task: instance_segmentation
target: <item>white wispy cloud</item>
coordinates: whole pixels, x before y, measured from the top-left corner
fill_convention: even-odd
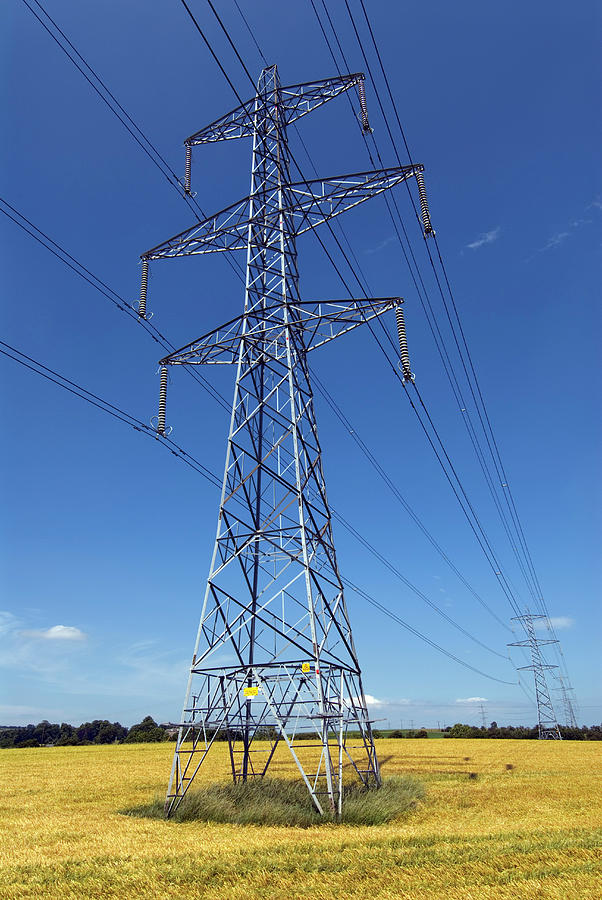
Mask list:
[[[373,254],[379,252],[384,249],[395,241],[396,239],[395,235],[390,235],[374,247],[366,248],[364,252],[368,254]]]
[[[538,253],[546,252],[563,244],[571,235],[571,230],[575,231],[585,226],[593,224],[592,218],[577,217],[569,221],[564,230],[561,230],[552,235],[544,245],[538,249]],[[586,211],[594,208],[602,210],[602,202],[599,200],[595,200],[586,207]]]
[[[455,703],[476,703],[487,702],[487,698],[479,697],[471,697],[467,698],[462,698],[456,699]]]
[[[555,617],[550,617],[549,621],[552,627],[557,630],[566,629],[572,627],[575,620],[567,616],[557,616]],[[547,620],[543,619],[533,621],[535,628],[540,631],[545,631],[547,628]]]
[[[497,240],[501,232],[501,226],[497,226],[496,228],[482,234],[472,242],[467,245],[467,249],[477,249],[485,245],[492,243]]]
[[[566,231],[562,231],[557,233],[550,238],[544,246],[540,248],[540,252],[544,252],[551,249],[556,247],[563,243],[569,236],[570,232]]]
[[[81,641],[86,639],[87,635],[77,627],[59,624],[45,629],[40,629],[26,630],[21,632],[23,636],[47,640],[70,641]]]

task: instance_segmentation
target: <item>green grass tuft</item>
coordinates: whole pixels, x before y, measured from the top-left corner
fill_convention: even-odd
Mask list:
[[[210,785],[186,796],[172,817],[172,821],[181,822],[200,821],[218,823],[249,824],[306,827],[334,822],[335,818],[329,810],[321,817],[314,808],[305,785],[297,780],[264,779],[235,784],[229,783]],[[397,819],[415,807],[426,796],[422,783],[412,777],[392,777],[385,780],[379,789],[365,788],[359,783],[344,786],[343,823],[351,825],[379,825]],[[164,818],[163,800],[158,799],[151,803],[124,810],[124,814],[139,817]]]

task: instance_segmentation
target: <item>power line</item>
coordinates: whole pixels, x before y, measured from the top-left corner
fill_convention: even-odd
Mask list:
[[[114,418],[128,425],[138,432],[158,440],[173,454],[217,487],[221,488],[221,480],[199,461],[170,438],[165,436],[159,436],[155,430],[141,420],[95,394],[87,390],[77,383],[60,374],[19,350],[0,340],[0,352],[26,368],[108,414]]]
[[[347,432],[405,510],[432,545],[473,596],[500,625],[507,630],[511,631],[508,625],[503,622],[476,591],[458,569],[453,562],[406,500],[401,492],[378,461],[372,452],[362,439],[355,428],[336,402],[324,384],[312,370],[312,381],[326,401]]]
[[[516,531],[529,574],[525,572],[522,562],[519,564],[530,592],[537,607],[547,618],[547,626],[553,638],[557,640],[550,618],[548,609],[528,545],[522,524],[505,470],[498,445],[472,358],[437,237],[435,234],[434,239],[440,266],[442,270],[460,335],[486,424],[486,429],[468,374],[443,293],[439,287],[447,314],[480,420],[481,424],[500,484],[505,489],[502,493],[508,507],[511,519]],[[409,159],[412,157],[389,81],[364,2],[360,0],[361,6],[403,142]],[[557,642],[555,649],[559,660],[567,675],[566,662],[560,646]],[[436,269],[427,243],[427,250],[433,271]],[[395,144],[389,130],[392,143],[395,150]],[[511,541],[518,560],[519,555]],[[414,205],[417,220],[418,214]],[[376,91],[376,85],[372,79]]]
[[[27,0],[22,0],[28,9],[82,75],[95,92],[126,129],[129,134],[184,201],[198,220],[197,211],[205,219],[206,214],[196,199],[186,193],[178,176],[169,163],[117,99],[97,72],[85,59],[57,23],[38,0],[32,0],[62,38],[58,38],[33,8]],[[241,271],[239,264],[230,257],[226,256],[227,263],[238,275]]]
[[[159,335],[150,334],[156,342],[164,342],[164,346],[173,348],[172,344],[165,339],[157,329],[150,325],[147,320],[141,319],[129,308],[125,305],[126,301],[115,292],[105,283],[80,263],[71,255],[34,225],[6,201],[0,198],[0,202],[3,203],[30,225],[32,230],[24,226],[13,216],[1,209],[9,218],[49,250],[61,261],[93,287],[98,290],[122,311],[127,313],[134,321],[141,323],[149,333],[151,328]],[[488,647],[458,624],[405,578],[393,564],[375,550],[369,542],[341,516],[338,517],[344,526],[388,568],[398,577],[413,591],[440,615],[471,639],[496,655],[500,655],[498,652]],[[131,427],[139,428],[155,436],[154,430],[135,419],[136,424]],[[219,401],[224,408],[229,409],[224,398],[216,391],[214,398]],[[38,363],[36,364],[58,378],[62,377]],[[94,399],[88,401],[96,405],[94,401],[104,402],[95,395],[89,395]],[[112,407],[115,413],[127,416],[124,412],[116,407]],[[77,385],[67,379],[62,379],[76,388],[83,390]],[[186,366],[187,371],[196,378],[196,372]],[[38,232],[49,244],[43,242],[34,232]],[[20,354],[31,362],[36,362],[24,354]],[[19,352],[8,345],[4,345],[15,352]],[[134,418],[128,415],[129,420]],[[104,403],[107,407],[112,405]],[[55,249],[47,244],[53,245]],[[84,274],[79,269],[83,269]]]
[[[253,84],[252,79],[243,61],[231,40],[230,41],[230,42],[233,48],[234,49],[239,60],[245,69],[245,70],[251,81]],[[216,60],[216,61],[222,70],[222,71],[227,79],[231,87],[235,90],[230,80],[225,72],[225,71],[219,62],[219,61],[215,54],[212,51],[212,54]],[[193,18],[193,22],[194,20],[196,25],[196,22],[190,11],[190,10],[186,3],[184,3],[184,5],[186,8],[189,14]],[[215,9],[209,0],[210,5],[214,13],[218,18],[219,21],[219,16],[217,16]],[[85,73],[82,72],[88,81],[90,81],[89,80],[85,74]],[[204,35],[202,33],[200,29],[198,29],[201,34],[202,34],[202,35],[204,39]],[[177,181],[177,176],[175,176],[175,172],[174,174],[172,169],[172,173],[176,178]],[[79,272],[77,273],[81,275],[81,272]],[[33,11],[35,16],[35,13],[32,9],[32,13]],[[30,9],[29,4],[27,4]],[[211,49],[209,46],[208,44],[209,49]],[[123,311],[126,311],[124,308]],[[40,18],[38,17],[36,16],[36,18]],[[220,23],[221,25],[221,21],[220,19]],[[19,223],[17,222],[17,224],[21,224]],[[44,27],[46,28],[45,24]],[[35,238],[35,235],[31,235],[34,236]],[[347,262],[349,263],[348,259]],[[37,5],[40,6],[40,4]],[[226,32],[225,32],[226,34],[228,33]],[[206,41],[205,41],[206,43],[208,42]],[[80,68],[79,65],[78,68]],[[80,71],[82,71],[81,68]],[[92,85],[93,87],[95,86],[93,85]],[[95,90],[97,90],[96,87]],[[121,109],[123,109],[122,106]],[[130,118],[129,115],[128,118]],[[132,121],[131,118],[130,121]],[[139,140],[138,143],[140,143]],[[14,218],[13,221],[15,221]],[[40,23],[43,24],[45,23]],[[50,249],[52,248],[47,248]],[[382,350],[382,345],[381,348]],[[198,28],[198,24],[197,27]],[[47,28],[46,30],[48,30]],[[71,46],[73,46],[72,44]],[[76,50],[75,52],[77,52]],[[112,94],[111,96],[113,96]],[[104,97],[103,99],[105,99]],[[133,124],[135,124],[134,122]],[[30,231],[29,233],[31,233]],[[341,247],[340,249],[342,249]],[[88,280],[87,278],[86,280]],[[110,297],[109,299],[111,299]],[[120,308],[122,308],[121,306]],[[222,26],[223,28],[223,25]],[[60,32],[60,29],[59,30]],[[62,35],[62,32],[61,33]],[[56,38],[55,39],[56,41]],[[81,59],[81,56],[80,57]],[[98,91],[97,92],[98,94]],[[236,91],[235,92],[236,94]],[[240,97],[239,98],[240,100]],[[106,103],[106,100],[105,101]],[[178,183],[179,185],[179,182]],[[337,242],[338,244],[338,241]],[[340,248],[340,245],[339,246]],[[336,269],[336,266],[335,267]],[[340,275],[340,272],[339,273]]]
[[[93,406],[125,424],[163,444],[170,452],[215,486],[221,489],[221,481],[217,475],[168,437],[158,435],[156,431],[141,420],[84,388],[76,382],[65,377],[9,344],[0,341],[0,353]],[[392,611],[349,581],[349,586],[375,606],[382,612],[437,650],[459,664],[487,678],[506,684],[515,684],[490,675],[468,664],[430,639],[398,616]]]
[[[445,467],[445,461],[436,451],[435,446],[426,426],[422,420],[419,409],[410,399],[410,403],[420,422],[449,482],[452,486],[472,529],[476,533],[475,527],[470,517],[468,510],[460,500],[460,495],[453,485],[452,478]],[[478,519],[447,453],[441,442],[440,436],[435,431],[438,441],[442,447],[445,459],[449,464],[454,477],[457,481],[461,492],[465,498],[479,530],[483,535],[485,543],[490,547],[489,542]],[[493,561],[487,556],[489,562],[499,580],[514,611],[518,611],[518,605],[512,595],[512,589],[502,572],[494,556]],[[181,0],[196,27],[227,80],[242,106],[243,101],[224,69],[185,1]],[[255,84],[218,13],[210,0],[207,0],[211,9],[228,41],[240,62],[255,91]],[[350,288],[331,254],[313,224],[309,222],[311,228],[346,289],[351,294]],[[368,327],[392,369],[395,376],[407,392],[405,384],[395,365],[391,360],[372,326],[372,322],[366,321]],[[331,223],[326,221],[329,230],[366,298],[370,302],[369,298],[354,270],[346,254],[332,228]],[[294,156],[291,151],[290,156],[308,190],[313,193]],[[385,329],[385,335],[391,341],[391,337]],[[423,400],[420,405],[425,409]],[[433,428],[432,421],[429,416],[430,423]],[[483,542],[479,541],[484,550]]]
[[[176,348],[159,330],[147,320],[137,315],[125,299],[99,278],[55,241],[35,225],[7,201],[0,197],[0,203],[7,207],[10,212],[0,206],[0,211],[58,259],[107,299],[116,307],[133,321],[142,327],[155,343],[161,345],[164,349],[172,351]],[[198,383],[229,413],[230,407],[226,400],[203,376],[186,366],[184,367],[191,377]]]
[[[441,284],[434,263],[428,242],[424,241],[456,347],[486,442],[492,458],[500,484],[506,483],[506,479],[501,476],[475,392]],[[488,474],[488,469],[472,424],[469,428],[469,415],[467,410],[465,421],[490,491],[529,591],[533,594],[533,588],[513,538],[505,515],[500,505],[492,478]],[[361,5],[396,118],[409,159],[411,155],[379,49],[363,1]],[[348,0],[345,0],[345,5],[355,33],[356,38],[370,75],[389,137],[399,163],[401,162],[375,80],[370,68]],[[449,281],[437,243],[436,244],[440,261],[442,266],[456,319],[468,358],[479,396],[483,405],[483,399],[472,362]],[[421,221],[413,199],[409,193],[417,222]]]

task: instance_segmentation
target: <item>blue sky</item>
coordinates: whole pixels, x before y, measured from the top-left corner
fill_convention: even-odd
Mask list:
[[[599,94],[595,52],[601,26],[593,2],[508,4],[434,2],[417,6],[373,0],[368,8],[415,162],[424,162],[433,220],[527,538],[581,707],[581,722],[600,721],[599,416],[600,267]],[[2,357],[3,486],[0,722],[114,718],[129,724],[150,713],[162,721],[178,716],[214,537],[219,492],[152,442]],[[124,297],[137,299],[140,253],[192,223],[191,213],[20,0],[3,3],[2,196]],[[182,139],[237,103],[177,0],[108,0],[99,6],[48,0],[49,13],[175,169],[183,173]],[[3,296],[2,339],[144,420],[156,413],[158,346],[99,295],[2,215]],[[360,329],[315,355],[314,368],[404,495],[473,586],[505,622],[512,613],[470,531],[410,409],[367,330]],[[351,594],[348,599],[365,685],[377,718],[410,725],[479,721],[482,702],[489,720],[532,723],[535,711],[517,686],[486,679],[448,660]],[[450,616],[503,656],[510,635],[483,610],[415,527],[318,396],[316,402],[330,502]],[[410,352],[417,382],[500,557],[523,597],[520,574],[494,512],[381,197],[346,215],[344,226],[375,296],[404,295]],[[159,327],[178,347],[241,311],[242,288],[221,255],[160,262],[153,266],[148,301]],[[337,525],[335,535],[341,572],[460,658],[503,681],[516,682],[513,666],[448,627]],[[269,61],[277,62],[285,85],[336,74],[310,4],[239,0]],[[222,471],[228,417],[206,393],[174,376],[167,407],[175,438],[214,471]],[[321,175],[369,169],[362,137],[344,98],[303,119],[299,128]],[[218,210],[248,191],[250,146],[244,141],[195,154],[193,181],[204,210]],[[301,289],[306,300],[345,297],[345,292],[312,234],[299,239]],[[249,85],[203,0],[190,4],[243,97]],[[253,75],[262,64],[232,1],[222,0],[219,8]],[[353,72],[365,69],[342,2],[328,4]],[[441,323],[444,316],[402,185],[396,194]],[[371,84],[366,87],[372,122],[385,165],[396,164]],[[205,372],[222,394],[232,395],[232,371]],[[291,146],[307,174],[311,171],[295,135]]]

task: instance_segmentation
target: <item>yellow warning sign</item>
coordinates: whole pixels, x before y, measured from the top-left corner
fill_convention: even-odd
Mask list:
[[[258,695],[259,688],[257,686],[245,687],[243,692],[245,697],[254,697]]]
[[[308,662],[303,662],[301,666],[301,669],[303,673],[309,673],[311,669],[310,663]]]

